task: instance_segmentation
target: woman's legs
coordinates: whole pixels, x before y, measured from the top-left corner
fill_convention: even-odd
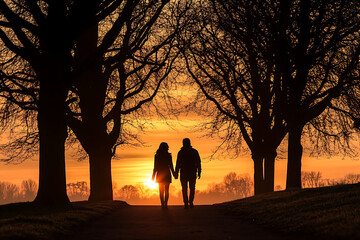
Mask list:
[[[169,196],[169,189],[170,183],[166,183],[164,184],[165,194],[165,200],[164,198],[165,202],[164,201],[165,205],[166,207],[168,202]]]
[[[159,183],[159,191],[161,203],[161,206],[164,206],[165,201],[164,196],[164,187],[165,187],[163,183]]]

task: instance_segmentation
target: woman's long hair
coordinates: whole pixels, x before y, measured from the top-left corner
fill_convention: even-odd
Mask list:
[[[166,142],[162,142],[159,147],[156,153],[156,155],[162,155],[169,154],[168,150],[169,148],[168,144]]]

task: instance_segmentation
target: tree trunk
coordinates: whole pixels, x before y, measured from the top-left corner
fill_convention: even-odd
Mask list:
[[[264,186],[263,167],[263,160],[262,156],[253,154],[252,159],[253,157],[254,165],[254,193],[255,195],[262,194],[264,191]]]
[[[108,139],[107,127],[106,122],[103,118],[104,104],[106,97],[106,92],[108,84],[108,79],[104,78],[102,71],[102,56],[97,56],[98,32],[98,24],[90,24],[96,22],[91,19],[95,16],[90,11],[83,21],[89,22],[89,26],[77,40],[76,59],[76,64],[80,73],[77,77],[77,81],[74,85],[77,87],[80,100],[81,115],[82,115],[81,127],[78,128],[70,125],[82,145],[89,156],[90,174],[90,192],[89,201],[96,201],[113,200],[111,169],[112,149],[113,146]]]
[[[273,192],[274,190],[274,179],[275,163],[275,159],[277,155],[277,154],[276,150],[268,153],[266,153],[264,161],[265,161],[265,167],[264,176],[265,174],[264,181],[264,192]]]
[[[300,189],[301,187],[301,166],[302,154],[303,150],[301,142],[302,130],[304,128],[298,125],[296,126],[289,127],[288,153],[288,159],[287,176],[286,189]]]
[[[65,120],[65,109],[64,107],[66,95],[66,90],[60,86],[53,86],[49,79],[46,79],[47,82],[43,81],[40,84],[38,120],[38,124],[40,143],[39,170],[39,186],[37,195],[35,202],[43,206],[54,207],[63,207],[69,205],[69,200],[67,196],[66,187],[65,156],[65,141],[67,137],[67,128]]]
[[[112,180],[111,173],[111,159],[112,157],[111,148],[109,148],[103,143],[99,143],[98,147],[94,148],[89,154],[90,174],[90,185],[91,193],[90,191],[89,201],[100,201],[113,200]]]

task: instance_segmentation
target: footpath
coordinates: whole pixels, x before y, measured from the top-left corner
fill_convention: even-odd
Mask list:
[[[104,217],[78,229],[74,235],[65,237],[64,239],[89,240],[133,240],[137,239],[141,240],[150,239],[184,240],[186,239],[203,240],[219,239],[224,240],[228,239],[257,240],[278,240],[295,239],[294,237],[284,236],[268,229],[266,230],[258,226],[245,222],[237,217],[226,214],[220,209],[214,206],[197,206],[193,209],[185,209],[181,206],[169,206],[168,210],[163,210],[158,206],[129,206],[120,208]]]

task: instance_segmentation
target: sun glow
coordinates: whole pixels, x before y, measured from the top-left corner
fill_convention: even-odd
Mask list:
[[[148,178],[143,181],[145,186],[146,186],[151,189],[156,189],[158,187],[158,183],[157,183],[150,178]]]

